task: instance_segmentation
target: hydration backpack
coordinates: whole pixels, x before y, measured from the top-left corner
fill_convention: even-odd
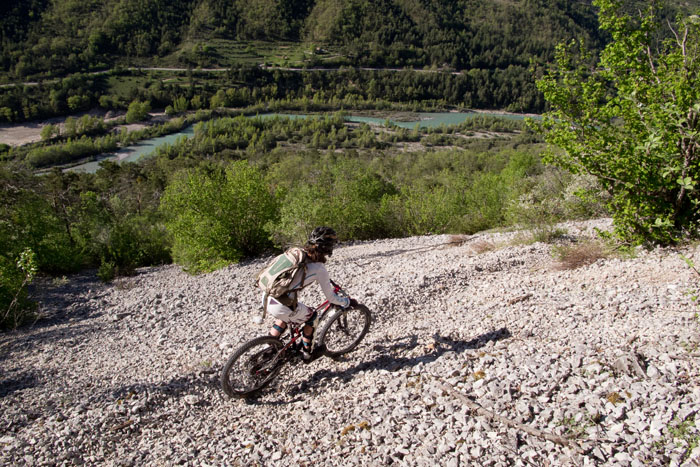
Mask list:
[[[298,282],[301,285],[304,281],[306,273],[306,252],[300,248],[291,248],[275,258],[272,262],[257,275],[256,280],[257,285],[269,296],[277,298],[290,292],[292,283]],[[296,279],[300,277],[300,281]]]

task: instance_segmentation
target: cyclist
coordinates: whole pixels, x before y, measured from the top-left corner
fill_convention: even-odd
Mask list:
[[[311,360],[311,345],[316,324],[317,315],[314,310],[299,302],[297,296],[298,291],[315,282],[319,284],[327,300],[332,303],[344,308],[357,305],[356,300],[336,295],[330,282],[329,275],[324,265],[327,256],[331,256],[337,240],[336,232],[331,227],[317,227],[312,231],[307,242],[303,248],[306,253],[306,273],[300,278],[298,283],[289,285],[292,292],[277,298],[267,296],[267,310],[276,320],[269,332],[273,337],[279,337],[287,327],[288,323],[299,324],[303,323],[301,357],[307,362]]]

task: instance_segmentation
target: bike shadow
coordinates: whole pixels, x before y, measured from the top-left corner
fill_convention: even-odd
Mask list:
[[[504,327],[468,340],[458,340],[434,334],[432,344],[425,345],[419,343],[419,336],[415,335],[406,336],[392,341],[389,345],[377,344],[372,349],[383,353],[370,360],[362,362],[355,366],[341,371],[326,369],[318,371],[286,393],[287,397],[292,396],[292,400],[268,401],[263,402],[252,398],[249,403],[269,405],[282,405],[300,400],[301,395],[318,386],[321,382],[336,379],[344,383],[348,383],[359,373],[374,370],[386,370],[392,372],[415,366],[420,363],[427,364],[433,362],[448,352],[460,353],[481,348],[491,342],[495,342],[512,337],[511,331]],[[427,352],[420,355],[401,357],[400,353],[412,351],[422,345]],[[345,361],[353,358],[353,353],[336,360]]]

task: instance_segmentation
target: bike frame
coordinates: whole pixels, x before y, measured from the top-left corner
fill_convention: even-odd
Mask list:
[[[302,331],[304,324],[295,324],[289,326],[290,338],[288,342],[282,347],[278,353],[278,357],[285,354],[287,350],[299,340],[302,338]],[[331,304],[329,300],[325,300],[324,302],[318,305],[313,309],[318,315],[318,322],[320,322],[330,309],[336,306],[336,305]],[[343,296],[348,296],[338,284],[331,280],[331,284],[334,289],[334,293]],[[312,350],[313,348],[313,342],[312,344]]]

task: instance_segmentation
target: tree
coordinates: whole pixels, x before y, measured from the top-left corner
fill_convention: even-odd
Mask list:
[[[51,124],[46,124],[41,130],[40,134],[41,138],[44,142],[49,140],[59,133],[59,129],[57,125]]]
[[[546,140],[563,150],[550,152],[545,159],[574,173],[591,173],[611,196],[609,205],[614,221],[614,235],[630,245],[651,242],[666,244],[677,242],[685,232],[697,236],[700,217],[700,93],[700,17],[694,16],[678,19],[675,24],[661,22],[657,2],[635,18],[622,12],[622,3],[615,0],[596,0],[601,28],[609,32],[613,38],[601,54],[597,66],[591,67],[591,56],[581,47],[577,50],[575,43],[558,46],[556,64],[537,84],[553,110],[546,114],[541,124]]]
[[[180,172],[166,189],[161,202],[161,209],[167,217],[166,225],[173,238],[173,259],[194,273],[214,269],[230,262],[236,262],[246,255],[258,254],[271,245],[265,225],[277,217],[277,203],[264,181],[262,173],[244,161],[236,161],[225,169],[215,168],[208,170],[204,167]]]
[[[151,109],[150,102],[142,102],[135,100],[130,103],[125,117],[127,123],[133,123],[141,121],[146,119]]]

